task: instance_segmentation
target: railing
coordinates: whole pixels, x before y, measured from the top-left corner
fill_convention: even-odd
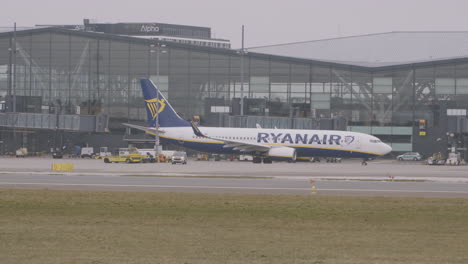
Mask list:
[[[103,114],[97,115],[65,115],[49,114],[27,113],[0,113],[0,127],[17,128],[39,129],[54,130],[61,130],[81,132],[106,132],[108,125],[108,116]]]

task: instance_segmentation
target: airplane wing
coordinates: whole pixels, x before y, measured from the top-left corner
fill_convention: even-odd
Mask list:
[[[147,133],[154,134],[156,132],[156,128],[152,127],[147,127],[135,125],[134,124],[122,123],[125,126],[136,129],[147,132]],[[160,133],[164,133],[164,131],[159,129],[158,132]]]
[[[191,125],[194,132],[196,136],[197,136],[214,140],[222,142],[224,142],[224,148],[234,148],[234,150],[238,150],[242,152],[249,152],[253,151],[266,152],[272,148],[272,146],[256,143],[248,142],[237,140],[229,140],[217,138],[210,137],[203,134],[193,121],[191,121]]]

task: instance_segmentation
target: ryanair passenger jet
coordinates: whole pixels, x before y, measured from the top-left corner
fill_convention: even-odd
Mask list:
[[[392,150],[390,146],[382,142],[377,138],[371,135],[361,133],[344,131],[316,130],[280,129],[248,128],[204,127],[198,127],[193,123],[182,119],[174,110],[168,101],[156,87],[150,79],[140,79],[149,122],[149,128],[130,124],[123,124],[129,127],[145,131],[150,134],[155,135],[157,129],[162,143],[171,143],[199,151],[205,152],[231,154],[244,153],[254,155],[254,163],[270,163],[274,160],[295,161],[297,157],[341,157],[360,158],[364,160],[371,160],[379,156],[385,155]]]

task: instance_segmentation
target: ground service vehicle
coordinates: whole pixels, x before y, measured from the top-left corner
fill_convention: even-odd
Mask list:
[[[460,165],[461,161],[461,158],[460,153],[454,153],[452,152],[448,154],[448,157],[446,161],[446,164],[451,165]]]
[[[81,155],[80,153],[81,158],[90,158],[94,157],[94,151],[93,147],[84,147],[82,148],[81,149]]]
[[[239,161],[251,161],[253,160],[253,156],[251,155],[239,155]]]
[[[155,163],[156,161],[156,159],[154,155],[149,152],[148,152],[145,154],[140,151],[139,152],[140,154],[144,156],[142,160],[143,163]]]
[[[417,152],[408,152],[401,155],[397,156],[397,160],[403,161],[404,160],[411,160],[418,161],[422,159],[422,156]]]
[[[28,155],[28,153],[27,148],[18,148],[20,149],[16,150],[16,157],[23,157],[23,158]]]
[[[153,149],[138,149],[138,151],[140,154],[148,156],[148,159],[144,159],[143,162],[152,162],[150,163],[156,162],[157,159],[159,159],[159,162],[165,162],[171,159],[172,155],[177,151],[167,150],[163,150],[158,154],[160,155],[156,155],[156,151]],[[157,158],[156,160],[156,156],[158,156]]]
[[[114,155],[103,157],[104,163],[116,163],[120,162],[131,163],[140,163],[144,160],[142,159],[148,156],[140,154],[136,148],[120,148],[116,154]]]
[[[208,159],[208,154],[204,153],[198,153],[196,159],[199,161],[207,161]]]
[[[183,164],[187,164],[187,157],[186,152],[176,152],[172,155],[171,160],[172,164],[176,164],[178,163]]]
[[[446,161],[443,154],[439,152],[440,153],[433,153],[433,155],[427,159],[427,164],[430,165],[444,165]]]
[[[100,147],[99,153],[98,153],[93,157],[96,159],[103,159],[104,157],[111,156],[112,154],[112,153],[108,151],[108,147]]]

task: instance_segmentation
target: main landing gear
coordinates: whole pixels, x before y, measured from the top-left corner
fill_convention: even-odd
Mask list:
[[[258,156],[254,156],[253,158],[253,162],[254,164],[258,164],[262,163],[262,160],[264,164],[271,164],[272,162],[271,158]]]
[[[253,163],[256,164],[261,163],[262,162],[262,158],[257,156],[254,156],[253,159]]]

